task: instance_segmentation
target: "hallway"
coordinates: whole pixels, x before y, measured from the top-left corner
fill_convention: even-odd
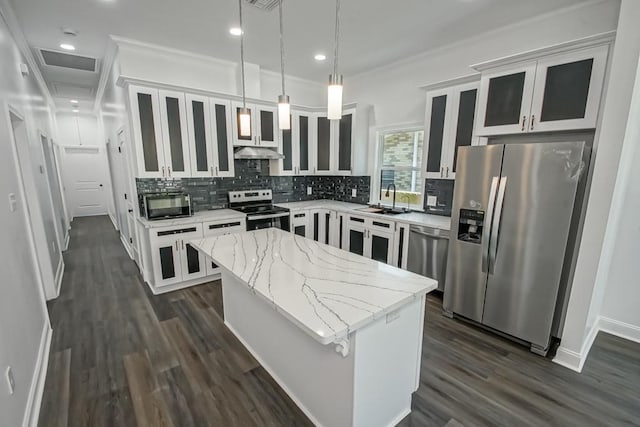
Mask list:
[[[74,220],[69,250],[65,254],[66,270],[60,298],[50,304],[49,308],[54,334],[40,420],[41,426],[284,426],[311,425],[305,416],[223,324],[220,288],[216,282],[154,297],[142,282],[135,265],[128,257],[108,217],[87,217]],[[582,374],[578,374],[528,352],[525,348],[480,329],[441,316],[441,301],[438,296],[429,296],[423,350],[421,385],[413,397],[413,412],[399,425],[408,426],[478,425],[640,425],[640,345],[605,334],[599,334]]]

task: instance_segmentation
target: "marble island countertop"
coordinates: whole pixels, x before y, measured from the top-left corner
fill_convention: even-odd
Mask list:
[[[437,281],[344,251],[282,230],[272,228],[193,240],[191,244],[212,258],[215,263],[247,285],[258,296],[322,344],[327,344],[347,338],[350,333],[391,312],[396,310],[437,287]]]
[[[313,209],[327,209],[355,214],[359,215],[379,218],[412,224],[433,227],[449,231],[451,219],[447,217],[419,212],[414,211],[406,213],[393,215],[388,215],[366,212],[359,210],[368,207],[368,205],[359,204],[329,200],[316,200],[314,201],[291,202],[285,203],[277,203],[275,205],[290,209],[291,211]],[[398,204],[397,207],[403,207]]]

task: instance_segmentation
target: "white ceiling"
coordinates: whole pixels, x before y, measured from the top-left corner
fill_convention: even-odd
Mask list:
[[[30,46],[57,49],[63,38],[61,27],[69,27],[79,31],[75,41],[77,54],[103,58],[109,33],[111,34],[235,61],[239,58],[239,40],[228,33],[229,28],[238,23],[238,2],[232,0],[10,0]],[[499,27],[589,0],[341,0],[341,17],[340,71],[346,75],[357,74],[439,46],[450,44]],[[286,65],[287,74],[324,82],[332,67],[335,2],[330,0],[296,0],[284,2]],[[269,13],[247,6],[245,10],[245,59],[267,69],[279,71],[278,18],[277,8]],[[53,95],[57,97],[54,84],[65,83],[94,89],[83,101],[90,106],[100,76],[91,73],[40,67]],[[327,54],[327,61],[318,64],[312,57],[319,52]],[[68,106],[67,101],[61,100],[60,106]]]

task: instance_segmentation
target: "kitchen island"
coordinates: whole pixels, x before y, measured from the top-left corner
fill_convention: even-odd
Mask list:
[[[225,323],[262,365],[316,425],[329,426],[393,426],[411,411],[411,395],[419,386],[423,325],[426,294],[437,287],[436,281],[277,229],[272,228],[194,240],[190,242],[222,268],[222,280]]]

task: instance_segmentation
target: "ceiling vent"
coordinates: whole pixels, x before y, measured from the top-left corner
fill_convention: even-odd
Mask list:
[[[96,72],[97,62],[96,58],[70,54],[66,53],[42,49],[39,50],[44,64],[50,66],[60,67],[84,71]]]
[[[280,0],[245,0],[248,4],[258,9],[265,11],[271,11],[278,5],[279,1]]]

